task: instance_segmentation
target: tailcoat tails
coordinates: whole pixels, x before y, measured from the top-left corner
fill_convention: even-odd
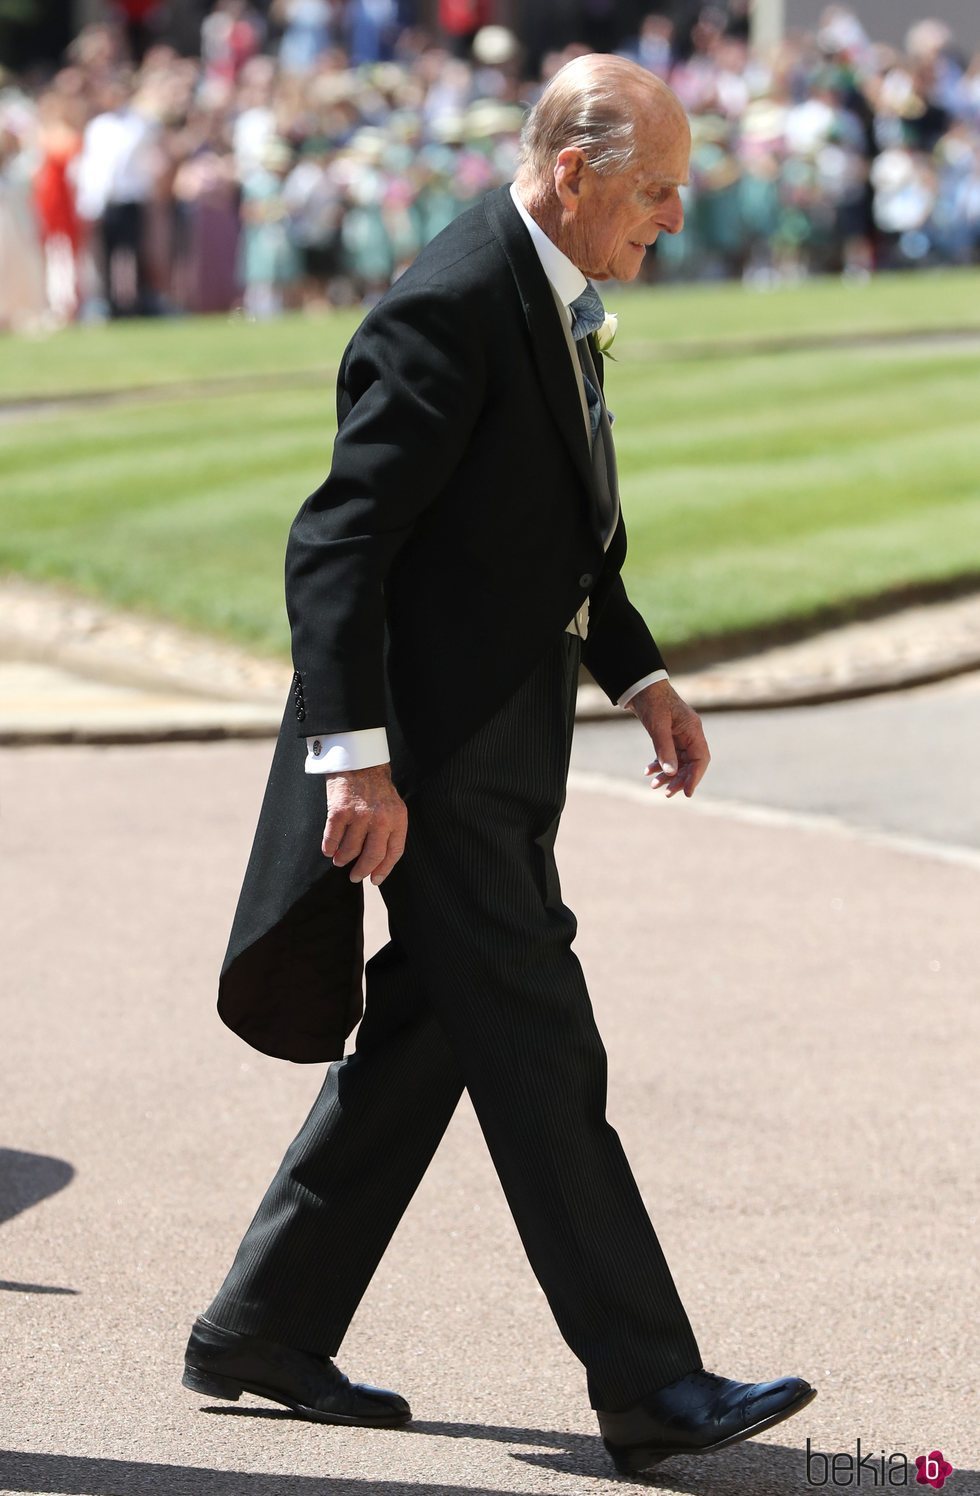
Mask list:
[[[342,1057],[346,1039],[360,1018],[363,1005],[363,888],[350,880],[348,869],[335,868],[321,853],[320,844],[326,809],[323,778],[304,774],[305,743],[296,737],[293,699],[289,700],[281,727],[219,983],[218,1012],[224,1022],[255,1049],[275,1057],[300,1062],[328,1061]]]

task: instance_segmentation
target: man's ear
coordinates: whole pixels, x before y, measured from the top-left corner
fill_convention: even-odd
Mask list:
[[[567,147],[562,150],[556,159],[554,173],[555,189],[564,209],[574,214],[577,210],[580,202],[583,179],[587,168],[587,163],[581,150],[576,147]]]

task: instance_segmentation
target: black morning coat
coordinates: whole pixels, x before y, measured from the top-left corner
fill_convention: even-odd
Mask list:
[[[649,629],[627,598],[620,574],[627,547],[622,517],[605,553],[579,393],[553,293],[507,187],[474,204],[432,241],[358,327],[342,358],[337,383],[337,431],[329,476],[306,501],[291,527],[286,554],[286,594],[295,671],[220,980],[218,1010],[224,1021],[253,1047],[267,1054],[305,1063],[337,1059],[362,1010],[363,890],[320,853],[326,798],[323,777],[303,773],[306,736],[387,726],[394,782],[409,804],[418,784],[488,719],[520,685],[588,596],[591,614],[582,660],[611,699],[664,664]]]

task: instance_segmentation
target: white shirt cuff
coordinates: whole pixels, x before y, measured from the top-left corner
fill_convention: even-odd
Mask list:
[[[390,759],[386,733],[383,727],[306,738],[307,754],[304,767],[307,774],[322,774],[356,770],[387,763]]]
[[[647,686],[658,681],[669,679],[667,669],[661,669],[652,672],[635,683],[617,699],[616,705],[621,708],[625,708],[633,697],[641,690]]]

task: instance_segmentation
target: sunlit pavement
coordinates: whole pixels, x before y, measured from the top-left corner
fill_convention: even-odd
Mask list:
[[[796,736],[770,714],[708,721],[716,758],[699,802],[662,804],[642,786],[644,743],[635,722],[579,728],[575,779],[558,844],[565,896],[580,918],[578,946],[610,1057],[610,1114],[622,1135],[710,1368],[745,1380],[802,1373],[821,1394],[800,1416],[725,1454],[662,1465],[656,1489],[720,1496],[774,1496],[813,1489],[813,1453],[946,1454],[956,1495],[980,1489],[973,1349],[979,1313],[975,1239],[978,867],[907,844],[930,839],[976,847],[976,803],[965,803],[964,725],[977,719],[977,691],[965,683],[890,716],[888,701],[793,714]],[[349,1374],[397,1388],[411,1399],[416,1421],[402,1434],[312,1427],[251,1399],[210,1409],[178,1384],[187,1327],[212,1294],[270,1175],[317,1089],[321,1072],[260,1058],[222,1028],[213,1010],[215,981],[272,747],[270,742],[125,748],[38,748],[0,751],[0,867],[4,912],[3,1267],[3,1387],[0,1491],[214,1496],[612,1491],[619,1488],[596,1435],[581,1368],[561,1342],[526,1261],[465,1100],[372,1285],[338,1359]],[[798,810],[840,817],[850,805],[899,845],[796,819]],[[780,817],[747,819],[730,800],[789,807]],[[377,894],[372,895],[371,936],[382,939]]]

